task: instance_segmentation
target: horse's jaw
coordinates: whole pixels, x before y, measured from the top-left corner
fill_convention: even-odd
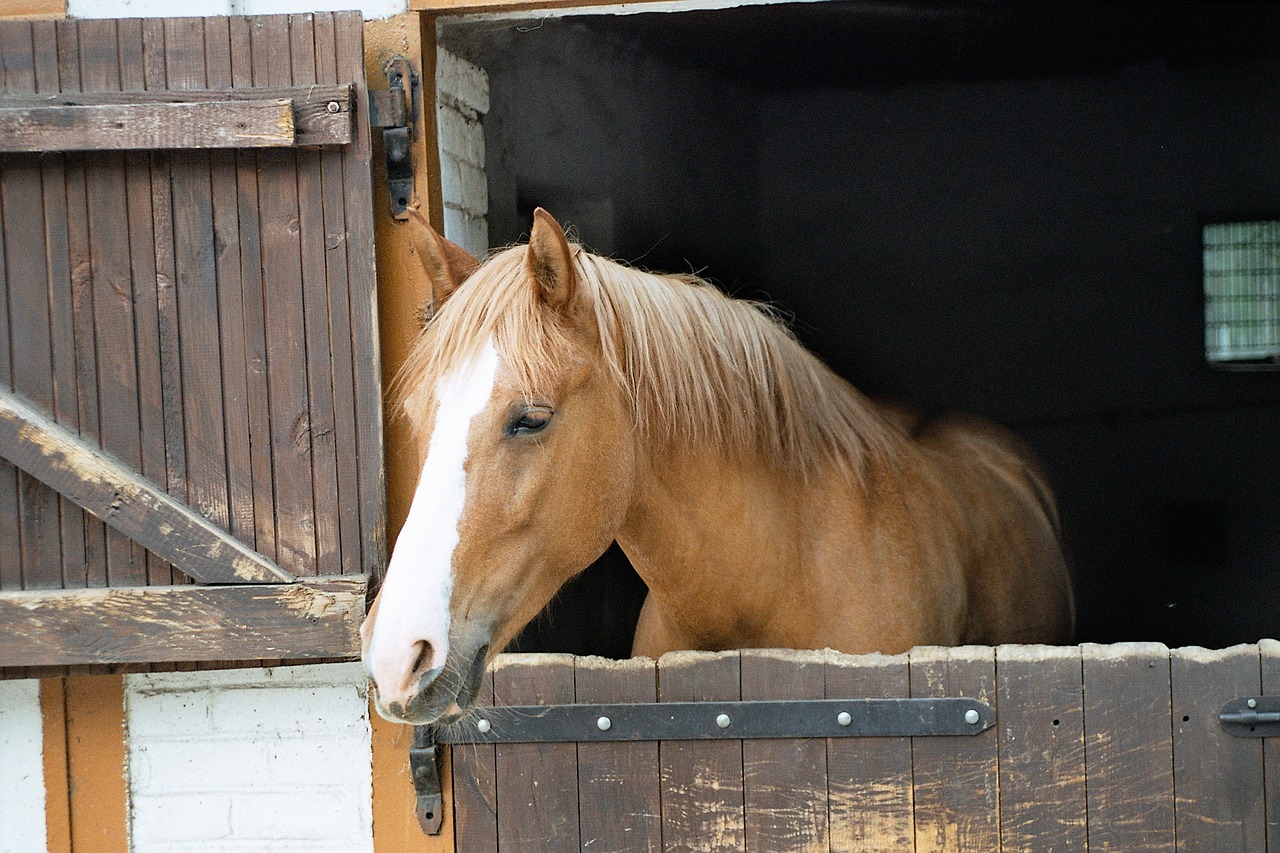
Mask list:
[[[372,682],[376,709],[380,715],[391,722],[416,725],[426,725],[448,723],[466,714],[473,705],[487,667],[490,645],[485,641],[477,649],[473,643],[470,650],[455,653],[461,647],[454,644],[445,666],[440,670],[427,673],[420,680],[414,692],[405,700],[384,702],[377,688],[376,681]]]

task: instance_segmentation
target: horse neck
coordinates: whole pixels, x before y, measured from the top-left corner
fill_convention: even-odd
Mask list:
[[[810,579],[802,576],[809,561],[800,558],[805,548],[805,522],[815,490],[795,476],[780,475],[776,467],[756,459],[729,461],[693,451],[661,453],[641,465],[632,506],[616,539],[651,591],[645,610],[661,611],[661,621],[676,635],[659,644],[662,648],[645,647],[637,636],[637,653],[656,653],[666,648],[735,648],[760,628],[781,591],[805,589]]]

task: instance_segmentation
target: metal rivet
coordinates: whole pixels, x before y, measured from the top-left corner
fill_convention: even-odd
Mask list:
[[[967,724],[977,724],[980,720],[980,713],[975,709],[970,709],[965,712],[964,718]]]
[[[338,113],[341,108],[339,102],[335,101],[331,101],[327,104],[326,108],[329,113]]]
[[[727,714],[721,713],[716,718],[717,725],[722,729],[727,728],[731,725],[731,719]]]
[[[838,724],[843,727],[850,725],[852,720],[851,715],[847,712],[840,712],[837,717]]]
[[[489,720],[482,718],[477,721],[476,726],[477,731],[482,734],[489,733],[492,727]]]
[[[1256,708],[1258,704],[1256,699],[1247,699],[1247,707],[1252,708],[1250,709]]]
[[[597,728],[601,731],[608,731],[612,725],[610,718],[606,716],[600,716],[596,722]]]

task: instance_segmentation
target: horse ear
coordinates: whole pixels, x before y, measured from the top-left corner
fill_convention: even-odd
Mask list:
[[[562,228],[547,211],[540,207],[534,211],[532,229],[526,259],[528,270],[537,283],[541,297],[550,306],[561,311],[566,311],[572,303],[576,286],[572,260],[572,251]]]
[[[460,246],[448,240],[436,231],[417,208],[410,207],[409,232],[415,251],[431,285],[433,301],[431,308],[432,313],[437,312],[455,289],[481,265],[480,261]]]

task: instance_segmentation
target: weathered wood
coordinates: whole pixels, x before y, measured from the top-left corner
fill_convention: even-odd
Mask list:
[[[292,147],[296,141],[292,101],[285,99],[259,99],[242,101],[38,107],[0,107],[0,151],[76,151],[209,148]]]
[[[498,835],[503,853],[576,853],[580,847],[577,760],[577,745],[572,743],[524,743],[501,745],[496,750]],[[510,658],[499,657],[494,666],[494,693],[496,702],[505,705],[566,704],[574,699],[574,659],[568,655],[521,655]]]
[[[975,736],[914,738],[913,745],[915,836],[917,851],[999,850],[998,789],[998,731],[995,727]],[[909,653],[911,697],[965,696],[994,705],[996,701],[994,678],[994,649],[974,646],[953,648],[921,647]]]
[[[615,851],[619,853],[655,853],[662,849],[659,759],[659,745],[655,742],[583,743],[578,745],[578,775],[582,851]],[[577,658],[575,673],[576,699],[578,703],[651,703],[656,701],[656,671],[654,661],[646,658],[618,661],[595,658]]]
[[[238,143],[237,138],[246,136],[250,129],[202,127],[198,132],[210,136],[211,144],[201,144],[191,135],[156,127],[157,140],[175,139],[178,145],[128,145],[132,148],[211,147],[247,148],[286,145],[297,147],[347,145],[353,141],[352,85],[348,82],[328,81],[311,86],[273,86],[233,88],[229,85],[205,89],[139,91],[30,94],[0,91],[0,111],[34,111],[40,115],[68,110],[70,116],[90,114],[80,110],[102,110],[100,116],[119,117],[128,125],[117,130],[117,135],[133,135],[135,118],[156,122],[183,115],[202,116],[206,126],[220,114],[229,122],[242,115],[256,123],[262,123],[269,139],[258,142],[249,137]],[[284,141],[283,129],[267,121],[272,114],[278,121],[288,112],[288,142]],[[55,124],[72,120],[55,115]],[[225,30],[228,19],[213,24]],[[52,148],[7,150],[70,150]],[[92,145],[93,149],[119,145]]]
[[[294,659],[351,658],[359,655],[358,627],[364,616],[366,585],[362,577],[339,577],[285,585],[133,587],[88,590],[0,593],[0,666],[90,664],[115,664],[136,662],[222,660],[270,657]]]
[[[831,853],[896,853],[914,848],[914,830],[911,739],[906,737],[860,739],[831,739],[827,741],[830,842]],[[908,656],[863,655],[853,656],[828,651],[825,676],[825,698],[900,698],[910,696]]]
[[[1216,651],[1194,648],[1177,649],[1171,652],[1171,664],[1176,832],[1177,850],[1196,851],[1214,850],[1259,853],[1266,850],[1262,739],[1237,738],[1224,731],[1217,717],[1223,704],[1229,699],[1260,694],[1261,687],[1259,649],[1255,644]]]
[[[1280,744],[1273,738],[1263,741],[1264,759],[1266,831],[1267,850],[1272,851],[1280,850]],[[1260,640],[1262,694],[1266,696],[1280,696],[1280,641],[1272,639]]]
[[[742,743],[746,843],[748,849],[778,851],[829,850],[827,759],[825,739],[789,739],[747,740]],[[741,657],[741,696],[743,700],[819,699],[825,698],[824,653],[768,650],[743,650]]]
[[[10,392],[0,390],[0,457],[6,458],[135,541],[152,550],[198,580],[208,583],[289,583],[295,578],[165,493],[160,488],[100,450],[89,445]]]
[[[668,741],[660,744],[664,850],[697,853],[745,850],[745,828],[742,749],[741,741]],[[736,701],[741,699],[740,653],[673,652],[663,656],[658,663],[659,701]]]
[[[444,831],[453,833],[455,841],[454,849],[471,853],[498,853],[498,842],[496,746],[476,744],[451,747],[452,797],[454,823],[452,829],[446,824]],[[486,709],[494,705],[493,672],[487,670],[475,698],[477,713],[484,714]],[[450,800],[446,795],[446,809]]]
[[[1152,643],[1130,643],[1107,646],[1088,644],[1082,645],[1088,814],[1088,846],[1091,851],[1142,852],[1174,849],[1174,789],[1170,716],[1169,652],[1163,645]]]
[[[996,648],[998,720],[1000,748],[1000,773],[999,786],[1002,851],[1053,852],[1086,850],[1086,783],[1081,656],[1079,647],[1023,646],[1013,645]]]

